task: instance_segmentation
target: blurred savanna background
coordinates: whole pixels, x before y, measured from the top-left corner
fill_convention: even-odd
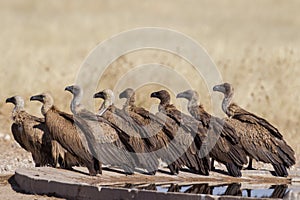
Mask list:
[[[51,92],[55,100],[55,104],[61,109],[70,113],[69,107],[71,95],[64,91],[64,87],[75,82],[78,73],[81,65],[90,52],[101,42],[120,32],[140,27],[160,27],[176,30],[192,38],[204,47],[218,68],[225,82],[232,83],[235,88],[235,102],[248,110],[257,114],[267,119],[281,131],[287,141],[296,151],[298,161],[300,153],[300,137],[298,132],[300,115],[300,109],[298,105],[300,98],[300,16],[299,12],[300,2],[296,0],[255,0],[251,1],[237,0],[182,0],[148,1],[130,0],[109,1],[87,0],[42,1],[34,0],[12,0],[8,1],[0,1],[0,72],[0,132],[4,134],[10,134],[11,114],[12,106],[4,103],[6,98],[17,94],[25,97],[27,110],[32,114],[41,116],[40,111],[40,104],[29,102],[29,96],[46,91]],[[111,64],[100,79],[98,89],[113,88],[120,77],[129,70],[144,63],[159,63],[174,69],[190,81],[192,87],[199,91],[202,103],[211,111],[210,96],[203,80],[194,79],[194,73],[189,63],[177,56],[166,52],[155,50],[142,50],[122,56]],[[151,105],[158,102],[149,98],[151,92],[162,87],[158,85],[146,85],[137,90],[138,104],[150,109]],[[0,144],[4,147],[8,142],[1,139]],[[222,95],[215,93],[220,99],[220,106]],[[121,106],[122,102],[118,100],[117,105]],[[173,102],[178,104],[177,100],[173,98]],[[96,100],[97,105],[101,102]]]

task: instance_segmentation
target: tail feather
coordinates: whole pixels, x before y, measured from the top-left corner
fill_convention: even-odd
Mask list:
[[[204,175],[208,176],[209,174],[210,166],[210,162],[209,157],[205,157],[201,158],[198,156],[197,157],[197,164],[199,167],[199,172]]]
[[[283,164],[273,164],[273,167],[275,171],[276,176],[285,177],[289,176],[288,175],[288,171],[287,173],[286,165],[285,167]]]
[[[280,157],[285,164],[285,165],[289,167],[295,164],[296,160],[295,157],[295,153],[293,149],[287,144],[286,143],[285,141],[281,140],[282,141],[277,141],[277,150]]]
[[[230,149],[232,150],[229,153],[230,158],[231,158],[234,163],[240,166],[242,166],[248,162],[246,153],[242,148],[241,146],[237,145],[232,145]]]
[[[190,169],[196,173],[204,175],[209,175],[210,165],[209,157],[205,157],[201,158],[197,155],[199,154],[192,154],[187,152],[185,153],[186,157],[186,166]]]

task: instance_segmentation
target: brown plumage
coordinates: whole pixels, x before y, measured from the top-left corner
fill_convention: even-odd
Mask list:
[[[202,145],[202,141],[206,136],[205,132],[198,122],[191,117],[183,114],[179,110],[178,111],[174,105],[170,104],[170,97],[169,93],[165,90],[160,91],[151,93],[151,97],[160,99],[160,103],[158,109],[160,113],[168,116],[172,120],[171,124],[174,129],[173,133],[176,137],[172,140],[178,140],[178,149],[181,145],[185,148],[185,153],[180,157],[183,161],[186,166],[191,169],[197,172],[205,175],[209,175],[210,164],[208,154],[209,153],[205,151],[201,151]]]
[[[141,125],[137,124],[135,120],[130,116],[122,110],[119,109],[114,106],[114,95],[112,91],[108,89],[95,93],[94,98],[100,98],[105,99],[99,111],[102,117],[109,121],[120,132],[119,135],[123,135],[124,140],[125,138],[124,144],[126,144],[128,150],[135,154],[137,167],[145,168],[151,175],[155,174],[158,168],[159,163],[157,155],[153,151],[152,153],[152,148],[155,143],[150,144],[148,138],[141,135],[146,132]]]
[[[31,115],[27,113],[24,109],[24,101],[22,97],[18,96],[13,96],[13,97],[6,99],[6,103],[13,103],[15,106],[12,113],[12,117],[14,122],[11,127],[11,129],[14,139],[19,143],[22,148],[31,153],[36,167],[50,165],[55,166],[54,160],[51,153],[52,144],[51,143],[51,138],[48,130],[44,123],[44,120]]]
[[[199,104],[199,96],[197,92],[193,90],[187,90],[177,95],[177,98],[186,98],[188,101],[188,110],[191,115],[197,120],[201,122],[203,127],[205,128],[208,136],[208,142],[211,148],[210,154],[211,158],[219,162],[223,163],[226,167],[230,175],[233,176],[238,177],[242,175],[240,171],[243,165],[247,163],[246,153],[239,142],[240,139],[236,133],[234,128],[223,120],[213,116],[206,112],[203,106]]]
[[[126,102],[124,103],[123,108],[122,110],[117,110],[120,116],[130,123],[130,124],[140,135],[145,141],[145,142],[151,149],[155,149],[157,141],[157,137],[150,137],[154,135],[154,134],[150,132],[153,132],[153,130],[148,130],[149,121],[145,120],[142,116],[136,113],[135,110],[137,110],[137,107],[135,105],[135,93],[132,88],[128,88],[119,94],[119,98],[125,98]]]
[[[138,128],[141,130],[141,136],[147,138],[149,144],[152,144],[151,149],[163,162],[167,163],[171,173],[174,174],[178,174],[180,168],[184,165],[182,159],[178,159],[183,153],[178,150],[176,146],[176,140],[172,141],[174,138],[173,127],[170,127],[171,123],[165,123],[166,121],[151,113],[145,109],[141,107],[137,107],[135,104],[135,93],[133,89],[129,88],[122,92],[119,96],[121,98],[127,98],[123,108],[124,113],[137,123]],[[169,121],[173,122],[170,118]]]
[[[53,140],[51,141],[52,147],[52,154],[54,161],[54,166],[66,169],[72,169],[73,166],[78,166],[82,165],[75,156],[74,156],[70,153],[64,148],[55,140]]]
[[[86,147],[86,142],[79,130],[78,130],[74,124],[74,120],[72,115],[59,111],[53,104],[53,99],[50,94],[44,93],[39,95],[33,96],[29,99],[32,101],[37,100],[35,101],[40,101],[43,105],[41,111],[45,118],[45,122],[49,130],[51,137],[55,140],[65,149],[73,156],[77,159],[78,163],[79,163],[87,167],[90,175],[96,175],[97,173],[101,173],[101,166],[99,166],[99,162],[93,157]]]
[[[71,104],[71,110],[74,115],[74,118],[76,125],[82,132],[87,141],[88,148],[96,158],[106,165],[114,166],[122,168],[127,174],[132,174],[136,165],[135,154],[130,152],[133,152],[127,149],[131,146],[125,141],[127,140],[126,135],[120,133],[112,124],[102,117],[98,116],[84,108],[84,106],[80,103],[83,95],[82,89],[78,85],[75,85],[64,88],[73,94],[73,98]]]
[[[54,167],[69,168],[73,166],[77,166],[78,164],[77,160],[69,153],[56,141],[52,139],[48,129],[43,118],[38,118],[27,113],[24,109],[24,102],[22,98],[18,96],[7,98],[6,102],[9,102],[15,104],[15,107],[13,111],[13,118],[14,122],[11,128],[15,140],[19,143],[21,147],[30,152],[31,152],[36,166],[43,166],[50,165]]]
[[[292,148],[285,142],[281,133],[272,125],[268,121],[249,112],[240,107],[236,103],[231,103],[233,95],[233,89],[231,85],[227,83],[222,84],[214,86],[213,90],[221,92],[224,94],[224,100],[223,98],[222,108],[229,118],[226,119],[230,124],[234,126],[238,133],[241,137],[241,143],[246,151],[251,160],[253,159],[267,163],[271,163],[273,165],[275,172],[277,176],[288,176],[287,168],[295,164],[295,154]],[[250,161],[250,169],[252,163]]]

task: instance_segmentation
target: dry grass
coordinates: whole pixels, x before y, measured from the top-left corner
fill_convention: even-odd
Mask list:
[[[300,84],[300,40],[299,36],[300,18],[298,11],[300,5],[299,1],[266,0],[244,1],[237,0],[205,1],[192,0],[187,2],[183,0],[151,1],[84,1],[46,1],[31,0],[27,1],[13,0],[0,2],[0,51],[1,55],[0,64],[1,71],[0,100],[0,118],[1,122],[0,131],[9,132],[8,118],[10,114],[11,106],[4,105],[5,98],[12,95],[19,94],[27,98],[31,95],[44,91],[52,91],[58,106],[68,111],[70,96],[62,90],[65,86],[74,82],[77,73],[81,64],[90,51],[100,42],[119,32],[133,28],[144,26],[157,26],[171,28],[186,34],[195,39],[205,47],[217,65],[225,81],[232,83],[235,87],[235,101],[247,109],[266,118],[279,128],[288,142],[300,156],[300,139],[296,132],[299,127],[300,109],[298,105]],[[170,66],[190,79],[193,87],[201,92],[201,99],[210,111],[209,97],[202,80],[194,80],[192,73],[186,73],[191,66],[177,57],[164,52],[154,51],[144,51],[136,53],[132,53],[124,56],[113,63],[100,82],[100,88],[113,87],[120,76],[134,66],[150,61],[154,61]],[[138,89],[138,96],[141,104],[149,108],[155,101],[147,99],[151,90],[159,88],[157,85]],[[35,103],[28,103],[28,109],[35,114],[39,114],[39,105]]]

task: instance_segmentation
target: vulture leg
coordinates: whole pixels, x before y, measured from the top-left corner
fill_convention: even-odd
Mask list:
[[[172,163],[169,165],[168,166],[168,167],[172,175],[176,175],[179,174],[179,170],[176,164]]]
[[[225,165],[229,174],[230,175],[234,177],[241,177],[242,175],[239,166],[236,165],[232,163],[226,163]]]
[[[97,174],[102,174],[102,163],[95,158],[93,158],[94,167],[97,172]]]
[[[214,160],[215,159],[211,158],[211,171],[214,171],[215,169],[214,164]]]
[[[249,158],[249,163],[246,169],[249,170],[255,170],[255,168],[253,168],[253,159],[251,158]]]
[[[36,162],[35,167],[40,167],[41,166],[38,162],[37,164]]]

